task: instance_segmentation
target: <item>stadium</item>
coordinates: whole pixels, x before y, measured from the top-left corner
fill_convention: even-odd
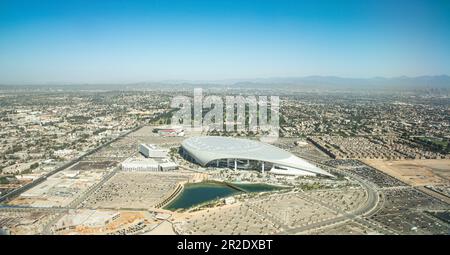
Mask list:
[[[181,153],[185,159],[207,167],[230,168],[235,170],[239,169],[246,170],[255,170],[268,171],[275,174],[296,175],[307,175],[314,176],[319,175],[333,177],[333,175],[302,159],[280,148],[268,144],[253,140],[214,136],[200,136],[186,139],[182,142],[181,149]]]

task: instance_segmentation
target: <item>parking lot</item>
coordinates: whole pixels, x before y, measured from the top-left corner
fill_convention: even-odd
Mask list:
[[[190,174],[186,174],[174,172],[119,172],[104,184],[82,204],[84,208],[118,208],[145,209],[154,207],[159,202],[170,195],[175,189],[179,182],[188,181],[191,176]]]
[[[385,203],[383,209],[382,209],[370,218],[390,228],[399,233],[404,234],[450,234],[449,232],[450,226],[437,218],[425,213],[428,210],[444,210],[448,209],[448,205],[436,199],[413,188],[397,188],[399,189],[384,190],[385,198]]]

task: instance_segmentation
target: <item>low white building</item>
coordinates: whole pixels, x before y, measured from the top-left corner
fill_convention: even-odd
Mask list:
[[[130,158],[126,160],[120,165],[122,166],[122,170],[127,171],[167,171],[174,170],[178,169],[178,165],[175,163],[171,161],[167,160],[161,161],[159,162],[153,159],[147,158]]]
[[[130,158],[122,162],[122,170],[125,171],[169,171],[178,169],[178,165],[174,162],[167,160],[160,162],[157,161],[153,159],[147,158]]]
[[[163,158],[167,157],[167,151],[162,149],[157,148],[155,145],[149,144],[140,144],[139,148],[139,152],[143,155],[148,158]]]
[[[159,164],[161,172],[162,171],[167,171],[174,170],[178,169],[178,165],[175,163],[171,161],[166,161],[168,162],[164,162]]]
[[[159,163],[152,159],[146,159],[130,158],[126,160],[121,164],[122,170],[127,171],[159,171]]]

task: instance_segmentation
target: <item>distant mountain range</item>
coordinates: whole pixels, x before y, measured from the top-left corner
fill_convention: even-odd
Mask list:
[[[382,77],[366,78],[346,78],[334,76],[311,76],[301,77],[279,78],[256,79],[228,82],[224,81],[220,82],[216,82],[216,84],[225,84],[242,87],[268,85],[273,86],[273,85],[294,87],[315,88],[327,88],[342,89],[361,88],[363,89],[378,88],[382,89],[387,88],[407,88],[411,89],[438,88],[443,88],[450,89],[450,76],[446,75],[440,75],[438,76],[427,76],[409,77],[405,76],[389,78]]]
[[[214,87],[218,88],[224,86],[231,88],[290,88],[346,90],[361,89],[366,90],[377,89],[400,90],[410,90],[439,89],[450,90],[450,76],[446,75],[438,75],[436,76],[426,76],[410,77],[404,76],[388,78],[383,77],[363,78],[348,78],[333,76],[317,76],[268,78],[252,79],[218,80],[201,81],[179,80],[170,80],[155,82],[144,82],[124,84],[56,84],[34,85],[0,85],[0,89],[21,89],[46,88],[96,90],[117,90],[162,88],[164,89],[171,88]]]

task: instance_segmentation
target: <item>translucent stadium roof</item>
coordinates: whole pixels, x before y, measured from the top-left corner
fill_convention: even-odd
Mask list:
[[[331,176],[331,174],[304,160],[284,150],[272,145],[253,140],[214,136],[199,136],[186,139],[182,143],[182,148],[201,165],[205,165],[212,161],[220,159],[245,159],[269,162],[277,165],[289,167],[316,174]]]

